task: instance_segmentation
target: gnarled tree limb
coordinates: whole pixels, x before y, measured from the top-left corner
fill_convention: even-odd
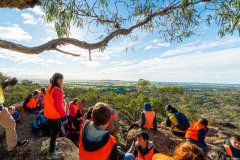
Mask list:
[[[55,50],[61,52],[65,54],[76,56],[81,56],[76,54],[63,51],[58,49],[57,46],[63,45],[67,45],[71,44],[80,48],[90,50],[98,49],[107,46],[110,40],[111,40],[115,37],[122,35],[126,35],[130,34],[133,30],[142,26],[146,24],[151,21],[154,17],[162,16],[166,14],[168,12],[175,9],[182,8],[183,6],[195,4],[203,2],[205,0],[198,0],[200,1],[190,2],[186,4],[179,4],[174,6],[170,5],[164,9],[158,12],[154,13],[153,13],[147,17],[142,21],[141,21],[127,29],[118,29],[109,34],[109,35],[102,40],[96,43],[88,43],[84,41],[80,41],[76,39],[72,38],[61,38],[55,39],[41,45],[34,47],[29,47],[14,43],[4,40],[0,40],[0,48],[8,49],[11,50],[27,54],[38,54],[44,51],[51,50]]]

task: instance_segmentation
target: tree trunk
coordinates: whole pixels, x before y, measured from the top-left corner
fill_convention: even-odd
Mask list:
[[[19,8],[17,9],[31,8],[35,6],[35,5],[39,5],[40,4],[40,0],[0,0],[0,8]]]

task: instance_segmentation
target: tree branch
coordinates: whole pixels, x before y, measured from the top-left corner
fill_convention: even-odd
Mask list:
[[[57,46],[71,44],[80,48],[90,50],[90,51],[96,49],[104,47],[109,43],[109,41],[116,37],[120,35],[126,35],[130,34],[133,30],[142,26],[143,26],[149,22],[155,17],[157,17],[165,15],[170,11],[181,8],[184,6],[197,4],[203,2],[205,2],[205,0],[200,0],[198,1],[185,3],[174,6],[170,5],[164,9],[158,12],[149,15],[142,21],[126,29],[118,29],[109,34],[109,35],[102,40],[96,43],[91,43],[91,44],[84,41],[80,41],[76,39],[72,38],[61,38],[52,40],[44,44],[34,47],[27,47],[20,44],[13,43],[5,40],[0,40],[0,47],[5,49],[9,49],[15,51],[27,54],[38,54],[44,51],[49,50],[55,50],[61,52],[65,54],[76,56],[81,56],[79,55],[63,51],[57,48]]]
[[[81,54],[76,54],[64,51],[57,48],[55,48],[56,51],[66,54],[74,56],[81,56]]]

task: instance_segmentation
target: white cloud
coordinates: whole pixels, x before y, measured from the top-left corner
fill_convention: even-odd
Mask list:
[[[154,44],[155,45],[147,45],[145,48],[145,50],[154,49],[166,47],[169,47],[171,45],[168,43],[157,43],[157,45],[155,41]]]
[[[170,43],[166,43],[160,42],[162,41],[158,39],[154,39],[151,44],[149,44],[143,49],[147,50],[152,49],[165,48],[170,47]]]
[[[145,50],[148,50],[154,47],[149,45],[145,47]]]
[[[123,66],[115,65],[118,63],[114,61],[114,66],[109,67],[105,67],[99,72],[103,75],[110,75],[106,78],[113,79],[132,80],[136,80],[140,77],[150,80],[154,81],[187,82],[196,82],[229,83],[239,83],[240,74],[236,74],[240,72],[240,63],[239,58],[240,52],[240,48],[234,48],[230,49],[226,49],[219,51],[211,51],[202,53],[190,54],[182,55],[184,56],[171,57],[167,59],[161,58],[152,58],[136,62],[130,65]]]
[[[93,61],[89,61],[87,55],[85,58],[79,57],[78,58],[69,56],[65,57],[62,56],[57,58],[56,60],[47,58],[43,56],[38,59],[34,56],[30,58],[28,55],[29,63],[35,61],[41,63],[57,64],[59,60],[58,58],[63,58],[65,63],[62,68],[58,68],[57,71],[63,73],[66,79],[108,79],[131,80],[138,80],[140,77],[151,81],[186,82],[192,82],[235,83],[239,83],[240,75],[236,73],[240,73],[240,61],[239,63],[240,48],[223,49],[219,51],[195,52],[192,54],[184,54],[181,56],[176,56],[167,58],[146,58],[143,60],[115,60],[110,62],[107,59],[97,60],[93,58]],[[38,78],[47,77],[48,79],[55,70],[49,64],[49,69],[42,75],[38,73],[34,75],[28,72],[22,74],[26,77],[32,77],[28,75]],[[0,50],[0,57],[5,56],[9,57],[12,54],[1,54]],[[15,73],[19,71],[11,71]],[[23,61],[26,59],[19,59]],[[74,71],[74,75],[73,73],[69,71]],[[72,61],[71,59],[76,59]]]
[[[28,13],[23,13],[21,14],[23,18],[23,23],[26,24],[36,25],[37,23],[37,19],[34,18],[34,16]]]
[[[45,40],[48,41],[52,40],[54,38],[50,37],[46,37]]]
[[[28,33],[26,32],[21,28],[17,26],[4,27],[0,26],[0,38],[7,39],[15,40],[19,41],[24,40],[31,40],[32,38],[32,36]]]
[[[156,39],[155,39],[151,42],[156,43],[160,40]]]
[[[111,61],[110,64],[121,66],[130,65],[134,63],[133,61]]]
[[[40,7],[35,7],[32,9],[28,9],[35,13],[35,15],[39,16],[35,19],[37,23],[42,25],[47,33],[50,34],[55,33],[55,30],[54,23],[47,23],[44,19],[43,17],[45,14]]]
[[[45,30],[48,34],[53,33],[55,33],[55,30],[54,23],[47,23],[43,21],[45,20],[41,20],[44,22],[42,22],[44,25]]]
[[[36,6],[33,8],[27,10],[29,10],[36,14],[36,15],[41,16],[45,15],[45,14],[41,7],[40,6]]]
[[[217,50],[219,46],[220,47],[227,47],[231,45],[238,44],[239,44],[240,40],[239,38],[230,37],[227,39],[222,39],[214,41],[206,42],[191,43],[183,45],[180,46],[173,49],[168,50],[162,53],[161,56],[162,57],[176,56],[180,56],[184,54],[194,54],[198,52],[203,52],[208,50],[211,49]]]
[[[29,55],[12,51],[11,50],[1,49],[0,50],[0,58],[7,59],[13,61],[17,63],[24,64],[30,64],[36,66],[47,66],[51,64],[60,64],[62,65],[66,63],[57,60],[53,60],[49,58],[47,58],[41,55]]]
[[[169,47],[170,45],[170,43],[158,43],[157,46],[162,47]]]
[[[19,79],[28,79],[26,78],[33,79],[41,79],[46,78],[44,79],[49,79],[53,73],[53,71],[47,72],[43,70],[33,71],[32,69],[20,68],[15,68],[17,67],[11,68],[2,68],[1,66],[0,72],[7,74],[8,76],[17,77]]]

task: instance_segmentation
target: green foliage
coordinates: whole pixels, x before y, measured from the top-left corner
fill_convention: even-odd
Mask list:
[[[147,96],[151,96],[156,97],[158,96],[158,90],[156,86],[156,84],[155,86],[152,82],[151,84],[149,80],[139,79],[139,80],[136,85],[137,87],[138,94],[143,94]]]
[[[240,20],[240,3],[236,0],[213,1],[207,0],[171,0],[167,1],[163,0],[149,0],[145,1],[127,0],[97,0],[93,1],[81,0],[58,0],[54,1],[50,0],[41,0],[42,6],[46,14],[45,18],[47,22],[54,22],[57,33],[59,37],[68,37],[70,32],[70,26],[73,25],[81,28],[88,24],[87,28],[95,32],[97,35],[95,27],[102,26],[106,37],[111,32],[115,31],[116,29],[129,27],[129,23],[133,25],[140,21],[143,21],[149,17],[152,19],[139,28],[145,32],[150,32],[157,31],[161,39],[169,41],[176,41],[180,42],[185,38],[197,33],[196,32],[196,28],[205,22],[209,25],[216,23],[219,27],[219,34],[221,37],[227,34],[232,34],[238,27]],[[100,30],[98,37],[102,37],[102,32]]]
[[[97,83],[90,87],[86,87],[72,83],[64,86],[64,95],[71,100],[74,98],[79,98],[82,102],[84,107],[92,106],[101,101],[107,103],[112,107],[116,109],[120,112],[120,116],[128,125],[138,120],[142,111],[143,111],[144,103],[148,102],[152,105],[153,109],[157,114],[158,119],[164,120],[165,115],[164,106],[169,103],[177,109],[182,112],[192,121],[194,121],[201,117],[204,117],[208,119],[210,124],[214,126],[219,126],[226,129],[226,132],[238,134],[238,128],[228,126],[229,123],[239,127],[240,119],[240,91],[237,89],[217,89],[203,88],[199,89],[195,88],[186,88],[175,86],[158,86],[147,80],[142,79],[139,80],[135,89],[128,90],[123,94],[119,94],[110,89],[116,87],[114,83],[108,86],[104,83],[100,85]],[[6,105],[8,106],[14,103],[24,101],[27,96],[35,90],[39,90],[42,86],[39,85],[27,80],[24,80],[16,86],[6,88],[5,93]],[[148,86],[153,86],[157,94],[152,94]],[[0,79],[3,80],[7,79],[8,77],[0,73]],[[123,83],[118,83],[123,87]],[[135,85],[130,83],[127,85]],[[107,87],[110,90],[106,90]],[[141,92],[138,92],[140,88]],[[125,86],[126,88],[131,87]]]
[[[161,102],[165,105],[173,103],[176,103],[180,101],[180,97],[182,97],[179,95],[183,95],[184,91],[182,87],[172,86],[161,86],[159,89],[159,94]]]

